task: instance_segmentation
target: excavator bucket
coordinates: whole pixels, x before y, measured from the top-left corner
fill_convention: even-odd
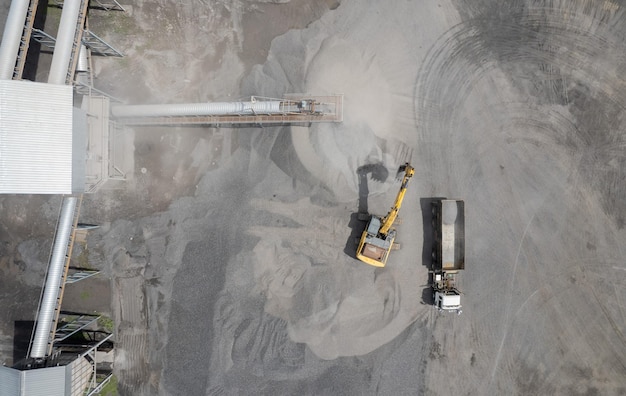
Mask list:
[[[406,163],[405,164],[400,166],[396,174],[396,180],[401,180],[403,177],[405,173],[406,169],[409,165],[410,164]]]

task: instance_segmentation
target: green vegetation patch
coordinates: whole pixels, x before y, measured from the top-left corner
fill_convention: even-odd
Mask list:
[[[91,296],[88,290],[82,290],[80,294],[80,299],[84,301],[85,300],[89,299]]]
[[[114,329],[114,323],[113,319],[107,316],[102,315],[98,320],[98,324],[101,328],[110,333],[112,333]]]
[[[117,11],[110,11],[106,12],[93,13],[90,17],[90,22],[92,22],[92,26],[101,32],[109,31],[117,35],[134,35],[140,33],[141,30],[132,17],[128,13]]]
[[[103,388],[98,395],[103,396],[117,396],[118,394],[118,382],[117,378],[114,374],[109,381]]]
[[[93,269],[89,262],[89,251],[87,247],[86,248],[86,243],[81,244],[82,249],[80,253],[76,258],[79,267],[87,269]]]

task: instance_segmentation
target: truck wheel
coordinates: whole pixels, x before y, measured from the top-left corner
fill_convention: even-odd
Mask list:
[[[399,243],[394,242],[391,247],[392,250],[399,250],[401,248],[401,244]]]

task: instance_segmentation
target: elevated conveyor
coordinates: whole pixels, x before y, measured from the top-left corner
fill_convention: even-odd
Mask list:
[[[77,197],[64,197],[61,209],[45,282],[39,305],[35,329],[29,349],[29,357],[35,359],[43,359],[50,355],[55,337],[56,329],[62,301],[65,283],[69,266],[82,199],[82,195]]]
[[[248,102],[230,102],[154,105],[120,105],[112,106],[112,116],[121,124],[132,126],[167,125],[203,125],[226,126],[261,125],[280,125],[301,124],[306,125],[319,122],[343,122],[343,95],[320,96],[291,94],[282,99],[262,98],[254,97]]]

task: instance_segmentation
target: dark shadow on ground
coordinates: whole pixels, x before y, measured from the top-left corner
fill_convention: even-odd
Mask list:
[[[13,356],[13,365],[23,360],[27,357],[31,335],[34,327],[35,322],[31,320],[18,320],[14,322]]]
[[[96,315],[97,317],[97,314],[92,314],[84,312],[81,312],[69,310],[63,310],[59,312],[61,315],[72,316],[92,315]]]
[[[446,198],[442,197],[424,197],[419,199],[422,212],[423,226],[423,236],[422,259],[422,263],[430,270],[432,267],[432,250],[434,246],[434,234],[432,205],[434,202]],[[429,272],[428,277],[425,281],[425,287],[422,294],[422,302],[426,304],[432,305],[434,301],[433,300],[432,290],[430,286],[432,283],[432,274]]]
[[[372,179],[382,182],[386,181],[389,172],[382,163],[376,163],[374,164],[368,164],[360,167],[356,170],[359,180],[359,192],[358,213],[351,213],[349,225],[351,232],[344,249],[344,253],[351,257],[356,259],[356,251],[359,240],[370,218],[368,210],[368,201],[369,191],[367,179],[369,173]]]
[[[425,284],[423,289],[422,292],[422,303],[428,305],[432,305],[434,304],[434,300],[433,291],[431,287],[429,285],[431,281],[432,274],[428,273],[428,284]]]
[[[422,263],[430,270],[432,266],[432,251],[434,242],[433,211],[432,213],[433,203],[439,200],[446,199],[443,197],[424,197],[419,199],[422,212],[423,226],[423,236]]]
[[[356,259],[356,251],[360,237],[366,226],[368,220],[360,220],[364,214],[356,213],[352,213],[350,216],[350,220],[348,225],[351,230],[350,236],[348,238],[344,249],[344,253],[352,258]]]
[[[25,80],[36,81],[38,67],[40,55],[42,52],[42,45],[38,42],[32,39],[30,41],[23,72],[21,78]],[[44,31],[46,21],[48,6],[48,0],[39,0],[33,24],[34,28]],[[46,48],[43,50],[51,53],[53,53]]]

